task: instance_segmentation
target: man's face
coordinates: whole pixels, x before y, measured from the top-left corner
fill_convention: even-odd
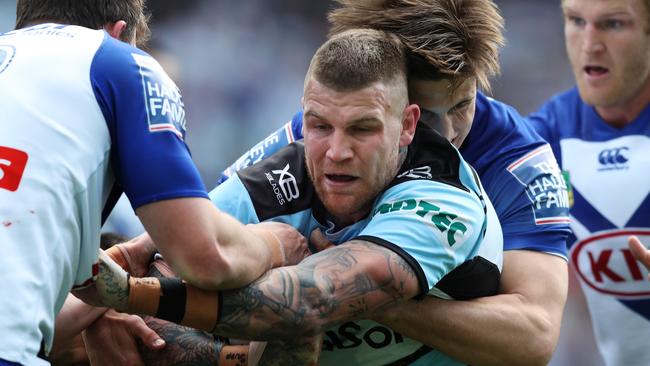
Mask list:
[[[409,93],[410,101],[420,106],[421,110],[421,121],[432,127],[458,148],[462,145],[471,128],[475,112],[476,91],[476,81],[470,77],[453,91],[451,82],[447,79],[435,80],[409,80]]]
[[[631,102],[632,98],[649,86],[650,80],[650,37],[647,10],[641,0],[564,0],[562,4],[565,21],[565,37],[567,50],[581,97],[588,104],[603,108],[623,106]]]
[[[339,220],[339,224],[350,224],[366,216],[371,208],[375,198],[395,176],[399,167],[399,147],[408,145],[411,141],[417,119],[417,107],[413,105],[406,108],[406,96],[400,98],[384,84],[379,82],[357,91],[337,92],[321,84],[312,77],[306,84],[303,102],[304,113],[303,132],[307,167],[318,195],[330,213]],[[403,123],[403,116],[409,111],[413,114],[411,123]]]

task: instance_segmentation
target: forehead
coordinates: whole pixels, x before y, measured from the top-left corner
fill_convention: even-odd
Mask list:
[[[472,99],[476,96],[476,79],[469,78],[455,88],[450,79],[432,80],[409,80],[409,94],[412,102],[419,104],[423,107],[432,109],[446,107],[452,107],[458,103],[465,100]]]
[[[372,110],[378,112],[387,111],[391,109],[391,94],[389,86],[381,82],[376,82],[366,87],[357,90],[343,91],[338,91],[328,87],[311,77],[305,85],[304,96],[304,104],[305,114],[314,113],[321,117],[327,118],[330,115],[340,115],[344,113],[359,112]]]
[[[565,12],[571,12],[588,15],[597,16],[602,16],[620,14],[624,14],[642,16],[648,15],[645,2],[649,0],[562,0],[562,7]]]

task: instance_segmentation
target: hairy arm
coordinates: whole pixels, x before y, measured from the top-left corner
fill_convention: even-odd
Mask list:
[[[310,337],[317,336],[332,325],[346,321],[365,317],[379,307],[409,299],[418,294],[418,281],[412,268],[398,255],[392,251],[377,245],[362,241],[352,241],[309,257],[296,266],[279,268],[270,271],[250,285],[240,289],[222,292],[221,318],[213,332],[234,338],[268,340],[292,340],[298,337]]]
[[[427,344],[456,359],[474,365],[546,365],[554,350],[559,336],[561,319],[567,294],[567,262],[563,259],[549,254],[520,250],[504,252],[504,266],[498,295],[466,301],[451,301],[428,297],[419,302],[409,301],[387,309],[373,318],[398,332]]]

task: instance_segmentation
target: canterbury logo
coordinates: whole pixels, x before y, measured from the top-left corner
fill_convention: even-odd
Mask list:
[[[599,163],[602,165],[617,165],[626,163],[629,159],[626,156],[626,152],[630,149],[626,147],[618,147],[620,148],[607,149],[600,152],[598,156]]]
[[[401,178],[405,177],[417,179],[430,179],[432,178],[431,171],[431,167],[429,166],[424,166],[416,168],[415,168],[408,171],[402,173],[397,176],[397,178]]]
[[[287,201],[291,201],[299,197],[299,191],[297,183],[295,178],[289,171],[290,165],[288,164],[281,170],[273,170],[272,173],[278,176],[277,180],[283,193],[283,194]]]

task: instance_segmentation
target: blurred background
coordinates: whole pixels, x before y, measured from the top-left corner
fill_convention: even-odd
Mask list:
[[[148,7],[152,14],[151,25],[153,36],[148,49],[161,63],[182,90],[188,125],[187,141],[207,188],[213,188],[220,172],[250,147],[273,131],[299,110],[304,76],[313,53],[325,39],[327,28],[325,14],[334,3],[324,0],[148,0]],[[502,75],[493,82],[493,97],[515,106],[523,115],[532,112],[547,98],[572,86],[573,78],[564,50],[562,18],[558,0],[496,0],[505,19],[507,44],[501,55]],[[551,363],[556,366],[583,365],[602,365],[589,324],[589,316],[576,281],[572,274],[569,300],[565,313],[559,347]],[[0,33],[13,29],[15,18],[15,0],[0,0]],[[115,217],[113,226],[128,235],[136,235],[141,228],[125,226]],[[128,202],[121,202],[119,210],[130,211]]]

